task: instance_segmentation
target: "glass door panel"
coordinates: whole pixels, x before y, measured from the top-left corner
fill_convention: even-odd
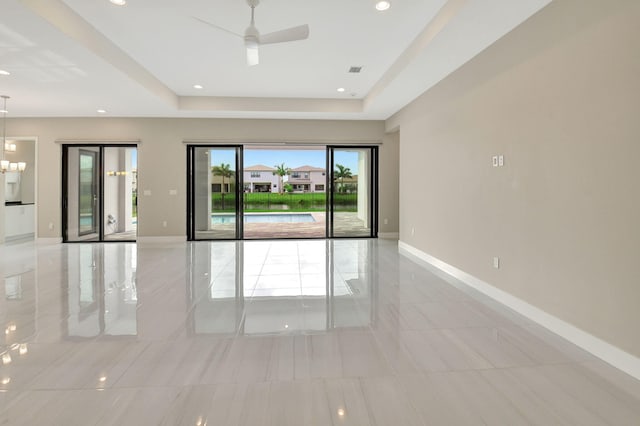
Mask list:
[[[64,152],[64,165],[63,170],[65,183],[64,188],[65,193],[63,206],[64,234],[64,241],[99,241],[99,207],[100,203],[99,194],[100,147],[86,147],[66,146]]]
[[[190,205],[190,239],[195,240],[228,239],[238,239],[241,235],[242,223],[239,219],[241,206],[238,190],[242,174],[237,173],[241,159],[241,147],[189,147],[190,185],[191,200]]]
[[[377,237],[377,216],[376,212],[377,200],[377,147],[328,147],[329,161],[331,174],[329,184],[331,189],[329,199],[328,214],[330,218],[328,228],[328,237]]]
[[[79,150],[79,184],[78,188],[79,222],[79,235],[83,236],[97,233],[98,214],[98,154],[99,153],[87,150]]]
[[[68,242],[117,240],[117,241],[135,241],[137,225],[136,171],[137,150],[135,146],[110,146],[104,145],[74,146],[64,145],[63,150],[63,241]]]
[[[137,231],[137,169],[136,165],[137,159],[137,149],[132,147],[113,147],[104,147],[103,153],[104,171],[103,175],[104,179],[103,189],[104,193],[103,200],[104,219],[103,226],[104,241],[112,241],[135,240]]]

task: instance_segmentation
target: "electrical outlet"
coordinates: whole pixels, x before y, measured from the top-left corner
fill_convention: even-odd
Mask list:
[[[495,269],[499,269],[500,267],[500,261],[499,257],[493,257],[493,266]]]
[[[165,229],[167,226],[167,221],[163,221],[162,224],[162,225]]]
[[[383,222],[386,226],[388,223],[388,218],[384,218]]]
[[[503,155],[499,155],[498,158],[498,166],[500,167],[504,166],[504,157]]]
[[[54,229],[54,225],[53,222],[49,222],[48,227],[49,230],[53,230]]]
[[[414,236],[415,234],[415,227],[412,227],[411,230],[411,235]]]
[[[493,156],[492,159],[492,163],[493,167],[498,167],[498,156]]]

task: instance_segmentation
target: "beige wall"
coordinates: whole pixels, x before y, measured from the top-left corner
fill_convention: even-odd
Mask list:
[[[227,139],[231,142],[266,140],[271,141],[278,140],[302,142],[312,139],[329,143],[344,141],[383,141],[380,151],[382,179],[397,182],[398,176],[397,159],[398,144],[384,134],[384,122],[378,121],[265,120],[203,119],[108,118],[44,118],[22,119],[8,119],[8,126],[15,135],[25,134],[38,136],[38,238],[56,238],[61,236],[61,145],[54,142],[59,139],[92,140],[106,141],[115,140],[141,140],[138,149],[138,215],[138,236],[184,236],[186,225],[186,150],[183,139]],[[385,183],[381,192],[380,217],[390,217],[389,225],[380,225],[380,232],[397,232],[398,215],[397,188]],[[143,190],[151,190],[151,196],[143,196]],[[168,195],[171,189],[177,190],[177,195]],[[49,223],[53,223],[53,230],[49,230]],[[167,222],[167,228],[162,226],[163,221]]]
[[[640,24],[640,1],[557,0],[387,121],[388,129],[400,129],[400,240],[479,278],[636,356],[640,356]],[[491,156],[504,154],[505,167],[492,168]],[[492,269],[493,255],[501,257],[501,269]]]
[[[399,134],[396,130],[385,135],[383,145],[380,150],[379,155],[379,183],[380,199],[379,224],[380,232],[399,233],[399,168]],[[382,208],[383,204],[386,207]]]

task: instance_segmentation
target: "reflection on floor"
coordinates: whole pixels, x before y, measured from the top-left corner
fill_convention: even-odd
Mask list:
[[[398,254],[395,242],[379,240],[304,240],[292,241],[197,242],[140,246],[132,243],[41,245],[30,243],[0,247],[0,270],[5,279],[0,288],[0,323],[5,329],[0,339],[0,424],[219,425],[281,425],[558,424],[638,424],[640,419],[640,383],[518,315],[469,290],[451,278]]]

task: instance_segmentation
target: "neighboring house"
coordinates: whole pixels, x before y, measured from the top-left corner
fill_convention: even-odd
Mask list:
[[[278,176],[274,174],[275,168],[262,165],[253,165],[255,166],[245,167],[243,172],[244,188],[244,192],[278,192]]]
[[[323,168],[319,168],[306,165],[291,170],[291,172],[288,178],[288,183],[292,185],[294,192],[325,192],[326,180],[326,170]]]
[[[338,179],[335,180],[335,190],[339,192],[356,193],[358,188],[358,175],[352,175],[350,178]],[[342,184],[344,184],[344,188],[340,188]]]
[[[224,179],[224,194],[229,193],[234,191],[235,185],[235,176],[229,177],[223,177],[219,175],[215,175],[212,171],[211,178],[211,193],[222,193],[222,183]]]

